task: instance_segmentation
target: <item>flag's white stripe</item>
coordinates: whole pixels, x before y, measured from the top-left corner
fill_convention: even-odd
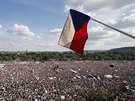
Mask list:
[[[66,22],[61,35],[59,40],[58,44],[65,47],[70,48],[71,43],[73,39],[75,32],[75,30],[72,19],[70,13],[69,15]]]

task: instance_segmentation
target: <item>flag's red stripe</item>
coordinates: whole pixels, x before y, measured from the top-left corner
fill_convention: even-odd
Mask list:
[[[83,51],[85,43],[88,37],[87,28],[88,21],[85,23],[84,24],[80,29],[76,31],[70,46],[70,50],[71,49],[75,51],[80,54],[83,54]]]

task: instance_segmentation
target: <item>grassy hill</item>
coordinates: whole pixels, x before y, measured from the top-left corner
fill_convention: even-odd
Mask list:
[[[107,52],[115,52],[124,53],[131,52],[135,52],[135,47],[123,47],[121,48],[117,48],[108,50]]]

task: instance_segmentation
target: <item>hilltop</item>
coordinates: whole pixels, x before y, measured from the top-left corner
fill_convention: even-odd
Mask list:
[[[121,48],[116,48],[108,50],[107,52],[115,52],[124,53],[131,52],[135,52],[135,47],[123,47]]]

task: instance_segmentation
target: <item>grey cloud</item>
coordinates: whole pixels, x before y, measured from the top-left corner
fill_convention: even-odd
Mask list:
[[[134,3],[134,0],[120,0],[122,1],[114,0],[108,0],[110,1],[106,0],[78,0],[80,1],[76,0],[68,0],[66,5],[65,8],[72,8],[85,11],[85,12],[89,12],[98,10],[106,8],[116,10],[114,9],[118,9],[129,5]]]
[[[89,36],[89,40],[97,41],[106,39],[113,38],[118,35],[116,34],[118,33],[113,32],[115,31],[106,30],[105,28],[97,26],[98,27],[93,27],[88,30]]]
[[[2,25],[0,25],[0,29],[2,29]]]
[[[84,4],[84,10],[87,12],[93,11],[96,10],[94,11],[106,8],[111,9],[113,10],[118,9],[133,3],[135,1],[133,0],[120,0],[122,1],[114,0],[109,0],[111,1],[105,0],[98,0],[94,1],[96,0],[90,1],[87,0]]]
[[[62,32],[62,28],[57,28],[50,30],[50,33],[55,34],[61,35],[59,34]]]
[[[32,32],[30,30],[27,26],[15,24],[13,28],[7,30],[7,33],[13,36],[14,36],[24,39],[31,39],[35,34]]]
[[[114,21],[116,21],[116,23],[107,23],[110,25],[116,28],[120,28],[120,29],[132,27],[135,27],[135,9],[132,9],[128,11],[124,14],[125,15],[118,18]],[[108,29],[107,27],[106,29]]]

